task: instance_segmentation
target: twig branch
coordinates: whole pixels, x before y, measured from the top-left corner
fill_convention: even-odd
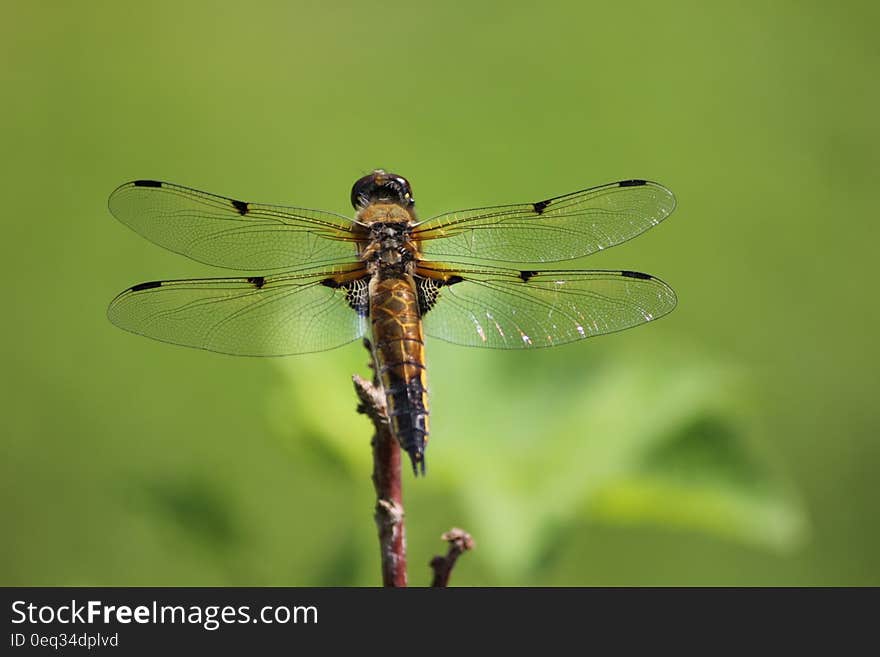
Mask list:
[[[430,565],[434,572],[431,587],[447,587],[449,582],[452,570],[459,556],[465,552],[471,550],[475,545],[471,536],[463,530],[458,528],[452,528],[451,530],[443,534],[441,538],[449,543],[449,549],[446,556],[436,556],[431,560]]]
[[[380,546],[383,587],[407,587],[406,560],[406,545],[402,496],[400,447],[392,434],[386,411],[384,395],[381,385],[376,378],[371,382],[355,374],[352,380],[360,402],[358,412],[367,415],[373,423],[375,431],[372,441],[373,459],[373,469],[372,478],[377,497],[374,517],[377,524]],[[365,345],[372,355],[369,342],[365,340]],[[371,362],[374,372],[376,367]]]

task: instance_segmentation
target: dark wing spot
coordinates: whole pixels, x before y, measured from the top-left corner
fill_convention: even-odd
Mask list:
[[[331,278],[326,278],[328,279],[323,279],[320,283],[325,286],[335,289],[341,287],[341,284]]]
[[[441,288],[463,282],[465,279],[457,275],[450,275],[444,280],[428,278],[416,277],[418,299],[420,314],[424,315],[435,306],[439,297]]]
[[[551,204],[551,200],[543,200],[533,204],[533,210],[538,214],[542,214],[547,207]]]
[[[265,283],[265,277],[261,276],[254,276],[249,278],[248,276],[247,281],[253,285],[258,289],[262,288]]]
[[[134,292],[151,289],[159,287],[162,285],[162,281],[154,281],[150,282],[146,282],[135,285],[129,289],[132,292]]]
[[[351,308],[357,312],[360,317],[369,317],[369,301],[368,284],[366,279],[359,279],[342,285],[345,289],[346,301]]]
[[[520,277],[523,282],[527,282],[538,273],[537,271],[528,270],[519,272]]]
[[[620,272],[622,276],[630,278],[646,280],[651,280],[653,277],[650,275],[639,272],[624,270]]]
[[[162,183],[158,181],[150,180],[137,180],[133,181],[133,185],[140,187],[152,187],[157,188],[162,187]]]
[[[439,296],[439,291],[443,284],[442,282],[433,279],[416,277],[417,289],[417,293],[420,315],[424,316],[429,311],[434,307]]]
[[[618,184],[621,187],[628,187],[643,186],[648,183],[644,180],[635,179],[631,180],[620,181]]]
[[[248,203],[242,201],[236,200],[232,200],[231,202],[233,206],[241,215],[245,215],[249,210]]]

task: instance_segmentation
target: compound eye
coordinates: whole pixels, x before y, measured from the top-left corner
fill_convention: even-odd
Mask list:
[[[410,184],[404,177],[391,174],[390,175],[393,181],[390,184],[397,197],[397,202],[404,207],[412,207],[415,203],[411,190]]]
[[[375,173],[363,177],[357,180],[352,187],[351,196],[351,202],[353,207],[357,210],[361,209],[372,202],[372,190],[375,186]]]
[[[414,206],[414,201],[409,183],[404,177],[377,169],[372,173],[359,179],[353,185],[351,196],[351,203],[355,209],[359,210],[374,202],[392,202],[407,208]]]

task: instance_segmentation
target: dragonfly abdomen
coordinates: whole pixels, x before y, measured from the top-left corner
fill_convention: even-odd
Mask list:
[[[390,275],[377,273],[371,282],[371,314],[374,355],[379,376],[384,388],[387,410],[392,430],[402,449],[409,453],[415,471],[419,468],[424,474],[424,452],[429,433],[426,366],[424,352],[424,339],[416,289],[412,277],[406,274]]]

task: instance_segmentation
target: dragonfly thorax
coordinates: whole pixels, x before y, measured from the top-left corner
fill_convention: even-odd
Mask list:
[[[411,229],[406,223],[389,223],[377,222],[370,225],[370,236],[373,241],[381,242],[385,246],[392,246],[396,244],[402,244],[410,239]]]
[[[377,267],[397,269],[401,271],[418,256],[418,251],[412,239],[412,227],[415,221],[411,211],[392,203],[372,203],[358,212],[357,222],[364,227],[360,253],[361,260],[370,263],[375,263]]]
[[[386,223],[378,222],[370,225],[369,241],[360,256],[365,262],[373,263],[381,269],[396,269],[403,271],[410,262],[414,261],[417,253],[411,238],[411,230],[408,224],[402,223]]]

